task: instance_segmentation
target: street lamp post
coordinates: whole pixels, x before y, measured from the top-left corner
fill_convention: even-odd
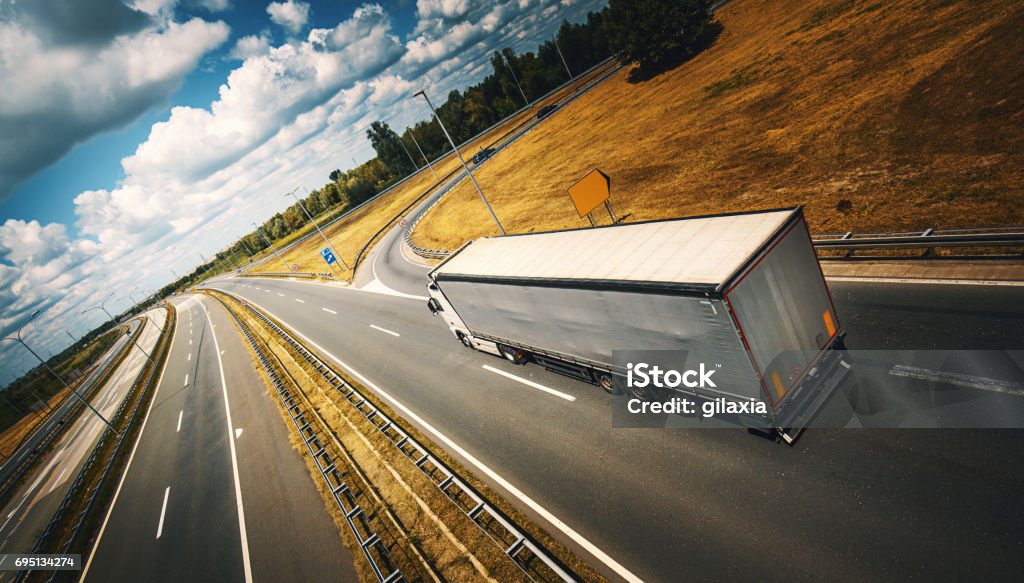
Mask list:
[[[105,307],[105,303],[110,300],[113,294],[113,291],[98,305],[87,309],[82,312],[82,315],[90,311],[98,309],[102,310],[110,319],[116,323],[116,319]],[[149,354],[142,348],[132,336],[129,329],[128,336],[129,340],[137,347],[152,364],[153,361]]]
[[[398,142],[414,166],[415,171],[418,171],[420,168],[405,145],[400,136],[398,136]]]
[[[277,250],[273,248],[273,244],[271,242],[262,231],[258,225],[254,221],[253,224],[257,231],[266,242],[268,246],[271,250],[274,255],[278,258],[285,267],[287,272],[292,271]]]
[[[411,129],[409,129],[409,134],[415,145],[417,149],[425,161],[436,180],[440,180],[437,174],[434,170],[430,161],[425,155],[422,149],[415,138],[413,133]]]
[[[566,70],[570,77],[570,81],[574,80],[574,76],[569,68],[565,59],[556,40],[552,41],[561,60]]]
[[[421,90],[413,95],[413,97],[422,96],[426,101],[434,116],[437,120],[446,137],[452,146],[460,162],[471,181],[484,203],[503,237],[507,234],[490,205],[461,154],[447,130],[441,121],[436,110],[425,93],[426,92]]]
[[[296,189],[284,195],[286,196],[291,195],[296,201],[304,213],[327,244],[328,246],[334,254],[337,260],[341,262],[347,271],[351,269],[334,246],[330,240],[320,228],[317,223],[302,203],[302,202],[295,193]]]
[[[532,104],[526,96],[512,67],[509,59],[504,57],[504,61],[509,70],[511,75],[527,106],[532,107]]]
[[[22,339],[21,334],[23,328],[40,313],[37,309],[30,317],[28,321],[19,328],[16,336],[5,337],[1,340],[9,340],[18,342],[30,352],[46,369],[54,377],[77,398],[111,430],[116,434],[119,433],[106,418],[105,418],[86,400],[74,389],[59,375]],[[50,409],[48,403],[46,408]]]

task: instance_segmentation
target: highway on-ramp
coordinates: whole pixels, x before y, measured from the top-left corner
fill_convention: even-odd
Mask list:
[[[352,554],[343,544],[305,465],[290,442],[288,430],[235,325],[216,301],[194,295],[172,300],[179,311],[171,351],[140,435],[84,575],[86,581],[356,581]]]
[[[415,424],[609,577],[650,580],[765,578],[884,579],[911,577],[995,577],[1024,568],[1018,489],[1024,482],[1024,470],[1010,461],[1024,454],[1019,431],[811,430],[792,448],[762,440],[742,430],[679,430],[611,429],[611,397],[596,388],[535,367],[516,367],[490,355],[464,349],[441,322],[432,318],[421,300],[319,284],[268,278],[231,278],[209,284],[260,305],[329,355],[414,414]],[[1024,316],[1024,288],[834,282],[831,286],[853,349],[1022,348],[1019,333]]]

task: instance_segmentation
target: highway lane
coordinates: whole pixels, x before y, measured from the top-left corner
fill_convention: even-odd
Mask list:
[[[240,334],[218,304],[198,295],[173,300],[179,311],[174,342],[152,406],[85,576],[88,581],[284,581],[356,581],[351,553],[344,547],[301,458],[291,445],[287,429],[252,360]]]
[[[1020,516],[1024,506],[1014,493],[1024,482],[1024,470],[1009,461],[1024,453],[1017,431],[810,430],[793,449],[765,441],[738,430],[631,430],[611,428],[611,399],[598,389],[531,366],[514,367],[495,357],[462,349],[441,322],[431,318],[422,302],[302,282],[248,278],[219,281],[213,286],[232,291],[263,306],[401,401],[423,419],[640,578],[651,580],[812,577],[846,579],[911,577],[1003,577],[1022,568]],[[842,283],[832,287],[853,348],[1021,348],[1019,329],[1024,316],[1024,289]],[[570,402],[483,369],[485,364],[576,398]],[[577,542],[550,525],[548,530],[602,568]],[[486,475],[480,475],[535,517],[540,516]]]
[[[8,553],[29,553],[34,546],[37,538],[51,518],[106,427],[102,422],[86,409],[55,443],[49,458],[42,461],[42,465],[16,493],[0,516],[0,551]],[[117,409],[133,383],[146,358],[137,348],[133,347],[122,363],[89,402],[108,420]],[[145,312],[149,320],[137,342],[149,353],[157,341],[166,317],[163,308]]]
[[[0,480],[4,480],[17,468],[17,464],[31,451],[35,448],[53,426],[60,423],[72,405],[77,400],[72,394],[60,404],[54,413],[34,434],[15,451],[13,455],[0,466]],[[105,371],[124,345],[129,342],[127,336],[121,335],[100,359],[84,381],[76,389],[77,393],[84,394],[89,392],[92,386],[101,374]],[[130,325],[130,333],[134,333],[138,326],[138,320],[131,320]]]

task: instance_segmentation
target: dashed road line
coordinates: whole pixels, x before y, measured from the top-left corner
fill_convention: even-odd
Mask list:
[[[371,324],[370,327],[379,331],[392,335],[396,337],[400,337],[400,334],[386,329],[373,324]]]
[[[482,365],[482,368],[490,372],[495,373],[525,385],[568,401],[575,401],[576,397],[550,388],[493,367],[489,365]]]

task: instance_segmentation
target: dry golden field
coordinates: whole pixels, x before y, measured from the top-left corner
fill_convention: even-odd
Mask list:
[[[725,29],[712,46],[692,60],[646,81],[631,82],[625,70],[561,111],[480,168],[477,178],[509,233],[585,226],[571,205],[565,189],[594,166],[611,176],[613,208],[628,221],[804,205],[813,233],[868,232],[970,226],[1024,224],[1024,5],[1018,0],[970,1],[798,0],[738,0],[717,15]],[[498,233],[472,187],[465,182],[420,223],[413,240],[423,247],[453,249],[466,239]],[[599,208],[594,215],[605,224],[608,216]]]
[[[347,263],[351,266],[356,255],[372,236],[398,213],[435,184],[434,176],[425,165],[414,177],[394,190],[323,230]],[[610,64],[577,79],[574,83],[537,102],[533,108],[517,115],[460,149],[467,162],[483,146],[489,144],[520,124],[536,115],[537,109],[562,98],[610,69]],[[315,235],[281,255],[284,262],[277,258],[272,257],[250,272],[283,272],[287,266],[298,265],[300,272],[328,273],[332,270],[320,257],[319,252],[325,245],[323,239]],[[442,178],[460,165],[453,154],[449,154],[434,164],[434,171]],[[262,251],[256,258],[268,255],[269,251]],[[352,276],[347,271],[341,278],[347,279]],[[280,243],[285,244],[295,239],[290,237]]]

